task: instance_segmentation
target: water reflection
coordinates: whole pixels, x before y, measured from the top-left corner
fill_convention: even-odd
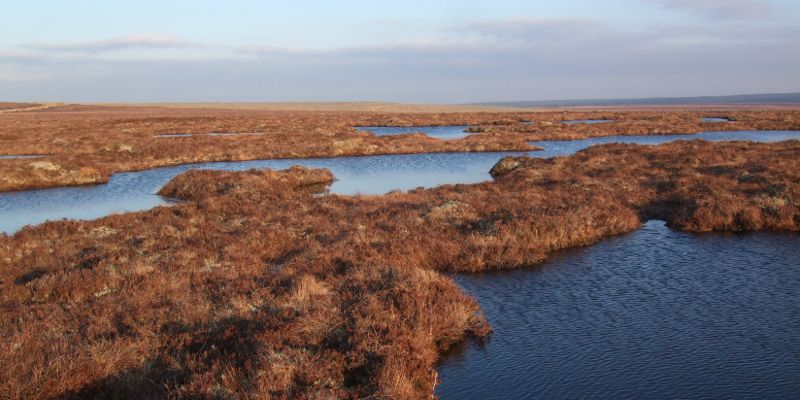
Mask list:
[[[524,153],[447,153],[311,159],[265,160],[192,164],[134,172],[113,174],[108,184],[77,187],[66,187],[5,193],[0,193],[0,231],[14,232],[26,225],[65,218],[82,219],[98,218],[113,213],[144,210],[160,205],[168,204],[166,200],[154,194],[171,178],[190,169],[244,170],[254,168],[284,169],[294,165],[330,169],[338,180],[332,185],[331,192],[343,194],[382,194],[392,190],[406,190],[418,187],[431,187],[443,184],[480,182],[491,179],[488,172],[497,161],[507,155]],[[680,139],[731,140],[752,140],[766,142],[794,139],[800,139],[800,131],[742,131],[738,132],[709,132],[693,135],[647,136],[619,136],[569,141],[555,141],[535,142],[545,150],[528,153],[536,158],[568,155],[595,144],[618,143],[657,144]]]
[[[47,157],[47,155],[35,155],[29,154],[31,155],[0,155],[0,159],[25,159],[40,158]]]
[[[494,273],[455,275],[458,285],[476,297],[495,332],[485,345],[468,344],[461,352],[444,360],[438,372],[442,382],[435,393],[443,399],[584,398],[622,399],[731,398],[773,399],[795,398],[800,389],[800,302],[800,234],[757,233],[744,235],[690,234],[670,230],[661,221],[651,221],[638,231],[591,246],[558,253],[540,267]]]
[[[597,119],[582,119],[580,120],[572,120],[562,121],[561,123],[566,125],[587,124],[597,124],[608,123],[613,122],[613,120]]]
[[[356,130],[362,132],[372,132],[377,136],[397,135],[421,132],[431,137],[447,140],[463,138],[469,134],[465,132],[468,127],[469,126],[419,126],[415,127],[356,127]]]

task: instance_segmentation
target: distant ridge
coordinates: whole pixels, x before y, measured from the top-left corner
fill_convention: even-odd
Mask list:
[[[682,106],[705,105],[800,105],[800,92],[792,93],[735,95],[723,96],[679,97],[625,99],[595,99],[573,100],[556,100],[534,101],[500,102],[479,103],[479,105],[488,106],[529,108],[540,107],[551,107],[555,108],[566,107],[611,106]]]

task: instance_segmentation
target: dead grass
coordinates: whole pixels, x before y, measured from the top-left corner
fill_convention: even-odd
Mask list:
[[[364,398],[418,399],[431,397],[436,380],[435,365],[441,353],[466,337],[487,335],[489,331],[476,302],[438,271],[473,271],[517,267],[542,262],[553,250],[592,244],[608,236],[637,229],[643,220],[658,217],[683,230],[800,230],[800,141],[766,144],[691,141],[652,146],[610,145],[591,148],[570,157],[543,160],[524,158],[508,159],[494,170],[495,181],[472,185],[454,185],[379,196],[312,196],[317,184],[331,181],[330,172],[297,168],[287,171],[192,171],[174,178],[162,192],[188,201],[179,205],[85,222],[50,222],[0,239],[0,392],[9,398]]]
[[[43,105],[0,114],[0,154],[48,154],[46,161],[61,168],[45,172],[22,159],[0,159],[0,191],[98,183],[106,182],[112,173],[180,164],[215,161],[236,161],[273,158],[298,158],[436,152],[526,151],[536,149],[526,143],[535,140],[573,139],[611,135],[686,134],[709,130],[800,130],[800,110],[736,110],[714,111],[713,115],[731,118],[736,122],[717,124],[700,122],[701,117],[709,115],[709,111],[534,111],[462,107],[405,106],[357,103],[330,108],[312,104],[281,106],[207,104],[182,107],[153,106]],[[356,131],[354,126],[404,126],[437,125],[470,125],[474,133],[462,139],[444,141],[417,134],[379,137]],[[613,123],[597,125],[561,125],[564,119],[613,119]],[[208,136],[209,132],[261,133],[254,135]],[[157,134],[193,133],[198,135],[185,137],[157,138]]]
[[[479,105],[449,105],[415,104],[380,102],[273,102],[271,103],[183,103],[107,104],[97,104],[108,106],[153,107],[161,107],[191,109],[200,109],[217,110],[221,109],[234,110],[280,111],[311,111],[362,112],[399,113],[437,113],[470,112],[499,112],[532,111],[532,109]]]
[[[4,102],[0,102],[0,111],[12,110],[26,108],[35,107],[39,105],[40,104],[30,103],[26,103]]]

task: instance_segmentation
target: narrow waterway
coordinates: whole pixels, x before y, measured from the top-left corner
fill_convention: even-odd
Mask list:
[[[463,138],[469,134],[465,131],[470,127],[466,126],[428,126],[406,127],[393,127],[375,126],[373,127],[356,127],[356,131],[367,132],[371,132],[378,136],[384,136],[405,134],[421,132],[431,137],[447,140]]]
[[[534,268],[479,274],[458,274],[453,277],[464,290],[476,296],[495,332],[487,343],[468,343],[445,357],[439,369],[442,382],[435,393],[445,399],[568,398],[743,398],[764,399],[795,398],[800,391],[800,244],[800,234],[757,233],[744,235],[688,234],[670,230],[660,221],[649,221],[642,229],[586,248],[568,250],[552,256],[545,264]],[[253,168],[283,169],[295,165],[330,169],[337,178],[330,191],[343,194],[372,194],[452,183],[471,183],[489,180],[488,170],[504,155],[524,153],[445,153],[407,155],[205,163],[114,174],[108,184],[0,193],[0,231],[14,232],[26,225],[64,218],[93,219],[117,212],[144,210],[169,202],[154,194],[171,178],[190,169],[243,170]],[[536,157],[565,156],[595,144],[618,143],[657,144],[677,140],[747,140],[770,142],[800,138],[800,132],[772,131],[708,132],[695,135],[646,136],[618,136],[582,140],[535,142],[545,150],[528,153]]]
[[[0,232],[14,233],[27,224],[38,224],[49,220],[70,219],[94,219],[114,213],[145,210],[156,206],[169,204],[169,200],[154,194],[165,184],[176,175],[192,169],[242,170],[254,168],[284,169],[294,165],[330,169],[338,180],[331,186],[331,192],[341,194],[382,194],[392,190],[406,190],[418,187],[432,187],[445,184],[482,182],[491,179],[488,173],[492,166],[504,156],[523,153],[446,153],[304,159],[266,160],[201,163],[114,174],[106,184],[77,187],[68,187],[0,193]],[[701,139],[714,141],[725,140],[750,140],[768,142],[800,138],[800,131],[740,131],[736,132],[707,132],[694,135],[638,136],[617,136],[568,141],[548,141],[532,143],[544,148],[543,151],[529,152],[530,157],[548,157],[568,155],[596,144],[619,143],[657,144],[677,140]],[[433,127],[429,129],[443,129],[448,127]],[[464,127],[448,128],[457,130]]]

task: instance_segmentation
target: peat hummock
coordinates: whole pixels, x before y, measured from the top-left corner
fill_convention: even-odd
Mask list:
[[[737,142],[715,143],[697,140],[650,146],[611,144],[592,147],[570,156],[542,159],[523,157],[508,158],[490,182],[397,192],[381,196],[315,196],[317,184],[331,179],[325,171],[198,171],[174,178],[168,193],[188,200],[177,205],[83,222],[52,222],[0,237],[0,299],[4,312],[0,314],[0,390],[24,397],[200,397],[223,392],[235,397],[300,397],[420,399],[432,395],[437,381],[436,367],[443,354],[468,337],[486,337],[490,330],[477,302],[441,272],[500,270],[538,265],[568,248],[588,246],[639,229],[646,220],[661,219],[671,228],[689,232],[736,231],[800,231],[800,140],[771,143]],[[580,292],[604,302],[614,302],[614,292]],[[689,322],[709,318],[685,308]],[[794,345],[781,340],[766,342],[778,348]],[[632,302],[640,308],[657,303]],[[659,313],[657,322],[672,316]],[[667,281],[661,286],[682,287]],[[553,317],[570,315],[570,309]]]
[[[420,187],[432,187],[445,184],[462,184],[482,182],[490,179],[489,171],[496,162],[506,155],[521,155],[526,153],[444,153],[279,160],[263,160],[191,164],[116,174],[111,177],[108,183],[97,185],[0,193],[0,232],[12,233],[27,225],[65,218],[80,219],[93,219],[120,212],[146,210],[156,206],[172,204],[171,200],[162,198],[155,193],[177,174],[196,169],[229,170],[234,171],[257,168],[284,169],[296,165],[312,168],[325,168],[331,170],[337,178],[330,188],[332,193],[352,195],[361,194],[383,194],[393,190],[408,190]],[[800,131],[732,131],[728,132],[706,132],[690,135],[611,136],[576,140],[531,142],[541,150],[527,153],[531,157],[545,158],[571,155],[592,145],[618,143],[630,143],[652,145],[674,141],[699,139],[712,141],[743,140],[766,142],[800,139]]]
[[[607,136],[689,134],[707,131],[710,125],[700,121],[704,116],[725,117],[737,122],[713,125],[718,130],[800,130],[800,110],[762,110],[696,111],[525,111],[476,111],[473,107],[459,112],[442,112],[423,107],[413,112],[290,110],[203,107],[199,108],[78,105],[54,105],[44,110],[0,113],[0,141],[6,154],[43,153],[60,169],[46,172],[16,160],[0,159],[0,191],[9,191],[107,182],[112,174],[181,164],[209,162],[429,153],[530,151],[530,141],[580,139]],[[423,134],[376,135],[359,131],[353,126],[379,126],[386,127],[469,126],[469,135],[460,138],[463,128],[453,132],[450,139],[443,140]],[[571,120],[613,120],[613,123],[567,125],[560,122]],[[226,135],[224,139],[211,136],[209,132],[231,133],[242,132],[269,133],[261,135]],[[192,137],[159,138],[155,135],[192,134]],[[522,125],[522,120],[535,120],[536,124]]]

